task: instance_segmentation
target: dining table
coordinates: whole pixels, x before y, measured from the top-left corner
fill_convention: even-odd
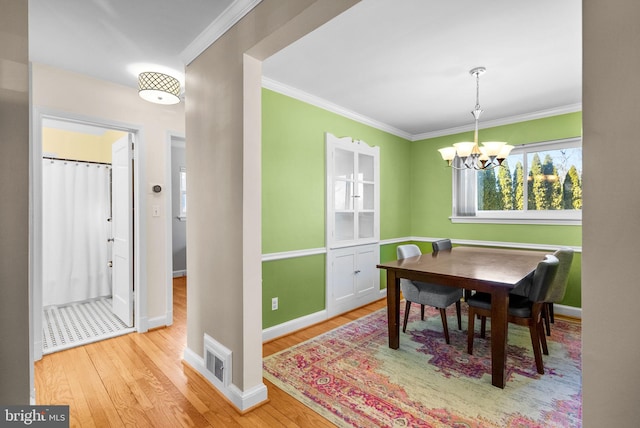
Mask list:
[[[377,268],[386,270],[387,282],[387,303],[389,348],[398,350],[400,342],[400,279],[405,278],[410,280],[437,284],[491,294],[491,351],[492,385],[501,388],[505,387],[508,321],[509,294],[517,284],[533,271],[548,252],[536,250],[463,246],[456,246],[450,249],[378,264]]]

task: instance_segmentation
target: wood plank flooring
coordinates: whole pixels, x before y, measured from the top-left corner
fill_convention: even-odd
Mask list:
[[[200,375],[181,361],[186,343],[186,278],[175,278],[174,283],[174,324],[170,327],[158,329],[142,334],[134,333],[44,356],[35,366],[36,404],[50,405],[59,404],[69,405],[72,427],[210,427],[333,427],[334,425],[267,381],[269,401],[243,416]],[[295,333],[263,344],[263,355],[267,356],[368,314],[386,305],[382,300]]]

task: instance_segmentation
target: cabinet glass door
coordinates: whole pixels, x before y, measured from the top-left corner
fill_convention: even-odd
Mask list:
[[[335,239],[338,241],[353,240],[356,220],[355,215],[354,196],[355,157],[353,152],[337,148],[336,147],[334,159],[334,213]]]
[[[374,238],[375,197],[374,157],[368,154],[358,153],[357,178],[357,191],[356,206],[358,214],[357,229],[357,235],[358,239]]]
[[[354,140],[348,137],[338,138],[330,134],[326,134],[326,156],[327,162],[326,201],[327,227],[326,240],[328,248],[336,248],[371,243],[379,239],[379,148],[369,146],[364,142]]]

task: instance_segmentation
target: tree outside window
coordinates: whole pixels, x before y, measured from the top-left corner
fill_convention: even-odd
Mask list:
[[[543,145],[525,145],[513,150],[511,155],[504,161],[502,166],[491,170],[477,171],[477,212],[488,211],[518,211],[527,212],[577,210],[582,210],[582,145],[577,145],[575,140],[565,142],[547,143]]]

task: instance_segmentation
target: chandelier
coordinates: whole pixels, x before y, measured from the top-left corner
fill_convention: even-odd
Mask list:
[[[479,119],[482,112],[479,101],[479,76],[486,71],[486,67],[477,67],[472,69],[469,73],[476,78],[476,104],[474,110],[471,112],[475,120],[474,142],[461,142],[453,144],[453,147],[446,147],[439,150],[443,160],[447,161],[448,165],[456,169],[464,169],[483,170],[496,168],[502,164],[514,147],[503,142],[497,142],[495,141],[482,143],[482,147],[478,147],[478,139]]]

